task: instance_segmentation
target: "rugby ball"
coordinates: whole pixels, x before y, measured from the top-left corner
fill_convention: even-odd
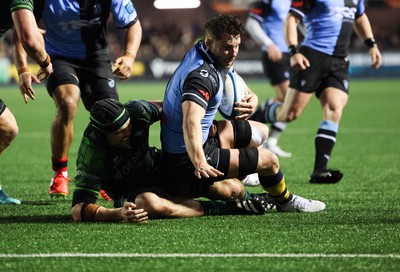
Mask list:
[[[248,87],[241,76],[238,75],[236,71],[230,69],[226,76],[221,102],[219,107],[219,111],[223,118],[230,120],[234,119],[241,112],[234,111],[235,103],[241,101],[244,96],[248,95]]]

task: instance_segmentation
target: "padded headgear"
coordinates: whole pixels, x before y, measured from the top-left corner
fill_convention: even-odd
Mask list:
[[[123,104],[114,99],[108,98],[106,99],[100,100],[96,102],[90,112],[90,119],[93,127],[105,133],[110,133],[116,131],[120,128],[127,122],[129,118],[129,114],[124,107]]]

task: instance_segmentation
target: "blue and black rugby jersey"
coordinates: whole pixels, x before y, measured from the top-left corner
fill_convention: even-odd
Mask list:
[[[306,46],[326,54],[341,57],[347,56],[350,43],[350,37],[352,33],[354,20],[363,14],[365,10],[364,0],[293,0],[290,11],[294,15],[303,20],[306,28],[306,35],[302,45]]]
[[[193,101],[204,108],[206,111],[205,115],[201,122],[203,143],[207,140],[209,129],[212,123],[221,101],[223,85],[221,75],[221,71],[214,66],[214,60],[204,45],[202,40],[189,50],[172,76],[166,88],[163,105],[163,114],[161,130],[161,136],[162,148],[170,153],[179,154],[186,153],[182,127],[183,120],[182,107],[181,103],[187,100]]]
[[[267,35],[279,48],[283,52],[288,52],[287,45],[284,36],[284,23],[288,14],[291,4],[291,0],[265,0],[254,3],[248,16],[258,21],[262,26],[264,30]],[[263,45],[262,50],[264,51],[267,49]]]
[[[118,28],[126,28],[136,23],[138,19],[137,13],[133,5],[131,0],[40,0],[41,6],[37,11],[35,5],[35,13],[39,12],[42,18],[46,28],[45,42],[47,52],[52,56],[58,56],[76,59],[84,60],[90,57],[95,57],[101,55],[107,55],[106,49],[107,45],[106,36],[106,24],[111,12],[114,22]]]

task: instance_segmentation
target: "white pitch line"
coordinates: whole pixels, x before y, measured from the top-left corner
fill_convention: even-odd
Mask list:
[[[0,254],[0,258],[76,258],[102,258],[106,257],[111,258],[387,258],[400,259],[400,254],[284,254],[262,253],[220,253],[216,254],[200,253],[179,253],[163,254],[141,253],[46,253],[41,254]]]

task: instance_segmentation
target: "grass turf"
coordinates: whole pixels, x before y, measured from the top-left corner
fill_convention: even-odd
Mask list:
[[[400,271],[400,202],[398,197],[400,180],[400,146],[398,142],[400,134],[400,80],[352,80],[350,99],[343,116],[336,145],[330,161],[330,167],[341,169],[345,175],[342,181],[335,185],[310,185],[307,180],[313,165],[314,155],[314,137],[321,118],[321,111],[317,100],[313,99],[301,117],[288,126],[280,141],[281,147],[294,153],[292,158],[279,160],[289,188],[293,193],[323,201],[328,205],[326,211],[316,214],[284,214],[272,212],[262,216],[235,216],[209,217],[169,220],[151,220],[147,225],[130,225],[122,223],[97,223],[79,224],[73,223],[70,217],[70,200],[50,200],[47,191],[52,172],[51,168],[49,135],[50,123],[55,110],[53,101],[49,98],[43,86],[36,86],[37,99],[25,105],[16,86],[0,86],[0,96],[16,116],[20,129],[19,135],[9,148],[2,154],[0,161],[0,182],[9,194],[22,200],[22,204],[18,206],[0,206],[0,270],[5,271],[106,271],[122,269],[130,271],[291,271],[295,270],[314,271]],[[132,82],[118,86],[122,102],[131,99],[162,99],[165,82]],[[70,152],[69,174],[72,178],[75,174],[75,158],[81,135],[88,121],[88,114],[81,105],[75,121],[75,137]],[[248,81],[249,86],[259,95],[260,101],[274,94],[265,81]],[[154,125],[151,134],[151,144],[159,146],[159,125]],[[110,203],[100,200],[101,204],[111,207]],[[259,192],[261,188],[255,187],[248,190]],[[100,253],[110,253],[106,257]],[[42,255],[56,253],[61,255]],[[71,182],[70,191],[74,188]]]

